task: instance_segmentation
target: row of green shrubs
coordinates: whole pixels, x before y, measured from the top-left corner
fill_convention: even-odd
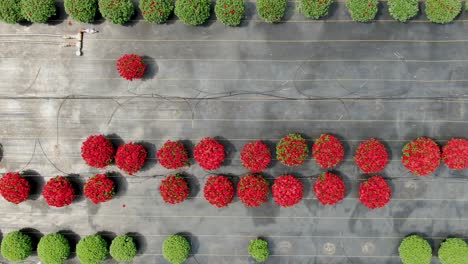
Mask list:
[[[177,0],[174,5],[174,0],[139,0],[139,7],[145,20],[149,22],[160,23],[166,22],[173,11],[186,25],[200,25],[207,21],[210,16],[211,0]],[[76,21],[87,23],[94,22],[98,9],[103,17],[115,24],[123,24],[129,21],[133,15],[135,10],[132,0],[64,0],[65,12]],[[55,0],[0,0],[0,19],[8,23],[16,23],[23,20],[38,23],[43,23],[56,14]],[[436,23],[450,23],[462,10],[462,0],[426,0],[425,11],[429,21]],[[245,0],[216,0],[215,13],[218,19],[224,24],[230,26],[238,26],[245,15]],[[359,22],[370,22],[377,16],[379,0],[347,0],[346,5],[353,20]],[[258,15],[266,22],[273,23],[281,21],[285,14],[288,0],[257,0]],[[406,22],[417,15],[419,11],[419,5],[418,0],[388,0],[388,6],[390,14],[397,21]],[[327,16],[333,0],[300,0],[298,10],[307,18],[317,19]]]
[[[428,241],[417,235],[411,235],[402,240],[398,250],[400,258],[403,264],[430,264],[432,261],[432,248]],[[438,252],[438,257],[441,264],[464,264],[468,263],[468,244],[464,240],[457,238],[448,238],[440,244]]]

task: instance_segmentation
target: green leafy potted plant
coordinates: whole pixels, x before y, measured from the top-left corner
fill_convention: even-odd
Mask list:
[[[249,247],[248,249],[249,253],[254,260],[261,263],[265,262],[268,258],[270,254],[268,247],[268,243],[266,240],[260,239],[255,239],[250,241]]]
[[[41,238],[38,244],[37,252],[40,259],[42,263],[47,264],[60,264],[68,258],[70,254],[70,246],[68,241],[63,234],[56,233],[52,233],[54,234],[49,234]]]
[[[130,262],[133,260],[137,253],[137,248],[133,238],[127,235],[120,235],[113,239],[113,240],[110,247],[110,254],[116,261],[121,262]]]
[[[31,22],[38,23],[46,23],[51,17],[56,15],[56,9],[55,0],[21,0],[21,13],[22,17]]]
[[[272,23],[280,22],[283,17],[284,17],[287,5],[287,0],[258,0],[257,3],[257,8],[258,14],[265,22]]]
[[[363,22],[363,23],[372,21],[375,17],[377,15],[378,9],[378,0],[347,0],[346,5],[353,21],[359,22]]]
[[[438,256],[441,264],[461,264],[468,263],[468,246],[464,240],[457,238],[449,238],[442,242],[440,247],[438,251]]]
[[[155,23],[163,23],[167,21],[174,8],[174,1],[170,0],[139,0],[139,6],[145,21]]]
[[[19,22],[23,20],[23,16],[21,14],[21,9],[20,0],[1,0],[0,3],[0,20],[10,24],[14,24]]]
[[[217,0],[215,7],[215,12],[217,19],[221,21],[224,25],[231,26],[238,26],[241,22],[245,15],[245,4],[244,0]]]
[[[412,235],[403,239],[398,249],[400,258],[403,264],[430,264],[432,259],[432,249],[430,245],[426,240],[421,237],[417,235]]]
[[[97,0],[65,0],[64,5],[66,13],[73,19],[79,22],[90,23],[94,21],[98,7],[98,3]]]
[[[313,19],[318,19],[322,17],[326,17],[328,15],[331,4],[332,6],[333,0],[300,0],[299,3],[299,12],[305,16],[305,17]]]
[[[76,253],[78,258],[81,263],[86,264],[98,264],[105,260],[108,255],[107,242],[99,235],[91,235],[83,238],[79,241],[76,247]]]
[[[396,20],[402,22],[406,22],[417,15],[419,11],[419,4],[418,0],[388,0],[388,6],[390,15]]]
[[[19,231],[14,231],[9,233],[2,239],[1,246],[1,253],[3,257],[9,261],[14,262],[19,262],[24,260],[30,256],[32,252],[32,241],[31,237]]]
[[[190,244],[188,240],[182,236],[178,235],[171,235],[163,242],[162,249],[163,257],[168,261],[173,264],[181,264],[188,258],[191,248]]]
[[[175,6],[175,14],[184,24],[191,25],[195,26],[200,25],[206,22],[210,16],[211,0],[177,0]]]
[[[462,8],[462,0],[426,0],[426,6],[425,10],[427,18],[432,22],[435,23],[445,24],[446,23],[452,22],[455,18],[460,12]]]
[[[103,17],[111,22],[115,24],[123,24],[129,21],[134,13],[134,5],[132,0],[121,0],[117,1],[113,0],[99,0],[99,9]]]

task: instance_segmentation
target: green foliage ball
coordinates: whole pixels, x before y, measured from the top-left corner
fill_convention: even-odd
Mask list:
[[[79,259],[82,264],[99,264],[107,258],[108,254],[107,244],[105,240],[101,236],[97,235],[92,235],[84,237],[80,240],[76,247],[76,253]]]
[[[31,255],[32,251],[32,239],[28,235],[24,234],[19,231],[14,231],[7,234],[3,239],[1,243],[1,253],[4,258],[10,261],[15,262],[19,262],[24,260]]]
[[[170,235],[163,243],[162,250],[163,256],[166,260],[173,264],[181,264],[188,258],[191,248],[189,243],[187,239],[182,236],[178,235]]]
[[[319,18],[327,16],[331,5],[333,2],[333,0],[300,0],[299,5],[299,12],[303,14],[305,17],[315,19],[319,19]]]
[[[215,12],[217,19],[221,21],[224,25],[231,26],[238,26],[241,22],[245,15],[245,5],[244,0],[217,0],[215,7]]]
[[[194,26],[203,24],[210,16],[211,0],[177,0],[175,6],[175,12],[176,16],[180,18],[184,24],[190,25],[194,25]]]
[[[10,24],[14,24],[22,20],[23,18],[21,14],[21,9],[20,0],[1,0],[0,3],[0,20]]]
[[[284,16],[286,10],[287,4],[287,0],[258,0],[257,3],[257,8],[258,14],[265,22],[272,23],[279,22]]]
[[[377,14],[378,10],[378,0],[347,0],[346,5],[353,21],[360,22],[369,22],[374,19]]]
[[[455,18],[460,12],[462,7],[462,0],[427,0],[425,9],[426,15],[430,21],[434,23],[438,23],[442,24],[452,22]]]
[[[134,5],[132,0],[99,0],[99,9],[103,17],[111,22],[115,24],[123,24],[129,21],[134,13]]]
[[[80,22],[89,23],[93,22],[96,16],[96,15],[98,4],[97,0],[65,0],[64,3],[66,13],[75,20]]]
[[[412,235],[405,238],[401,243],[399,247],[399,255],[401,260],[403,264],[430,264],[432,257],[432,249],[429,243],[424,239],[417,235]]]
[[[268,258],[270,254],[267,241],[261,239],[250,240],[250,244],[248,249],[249,253],[255,261],[260,262],[265,262]]]
[[[55,0],[21,0],[21,16],[28,21],[36,23],[46,23],[52,16],[56,15],[56,9]]]
[[[468,263],[468,246],[462,239],[456,238],[447,238],[441,245],[438,251],[439,260],[443,264],[464,264]]]
[[[41,238],[38,244],[37,252],[40,259],[42,263],[47,264],[60,264],[68,258],[70,254],[70,246],[68,240],[61,234],[56,233],[54,234],[50,234],[45,236]]]
[[[113,240],[110,247],[110,254],[116,261],[123,262],[129,262],[133,260],[137,253],[137,250],[136,245],[132,237],[125,235],[120,235],[113,239]]]
[[[139,5],[142,14],[145,21],[155,23],[163,23],[167,21],[174,8],[174,2],[171,0],[140,0]]]
[[[419,5],[418,0],[388,0],[388,6],[390,14],[395,20],[402,22],[406,22],[417,15],[419,11]]]

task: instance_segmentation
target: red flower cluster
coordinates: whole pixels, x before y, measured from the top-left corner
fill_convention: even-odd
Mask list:
[[[106,138],[102,135],[94,135],[87,138],[82,144],[81,150],[81,154],[83,159],[89,166],[97,168],[104,168],[112,162],[115,151],[114,147],[112,145],[111,141]]]
[[[4,198],[6,200],[11,203],[18,204],[25,201],[28,197],[30,192],[31,187],[28,181],[21,176],[20,173],[14,172],[9,172],[4,175],[0,180],[0,193]]]
[[[468,168],[468,140],[464,139],[451,139],[443,148],[442,159],[446,166],[453,170],[462,170]]]
[[[234,194],[234,188],[232,183],[227,177],[223,176],[210,176],[207,181],[204,188],[204,196],[207,201],[212,205],[221,208],[226,206],[233,201]]]
[[[189,194],[189,188],[187,183],[185,179],[178,174],[174,175],[168,176],[161,182],[160,189],[160,194],[163,199],[166,203],[175,204],[183,202],[187,198]]]
[[[337,203],[343,200],[345,196],[346,188],[344,183],[342,179],[338,176],[329,172],[327,172],[320,175],[316,181],[314,185],[314,192],[319,202],[324,205],[332,205]]]
[[[272,192],[274,200],[277,204],[283,207],[290,207],[300,202],[303,196],[303,187],[302,182],[291,175],[282,175],[275,179],[274,183],[272,187]]]
[[[126,54],[124,55],[118,59],[116,65],[117,65],[117,69],[121,77],[131,81],[134,79],[138,79],[142,78],[146,69],[146,67],[141,57],[135,54]]]
[[[359,191],[359,199],[364,205],[370,209],[374,209],[383,207],[390,201],[391,195],[391,190],[388,184],[382,176],[373,176],[365,182],[361,183]]]
[[[108,178],[106,174],[97,174],[89,179],[86,183],[84,187],[84,195],[89,199],[95,204],[108,201],[112,199],[115,193],[114,190],[114,182]]]
[[[254,141],[256,142],[251,142],[245,145],[240,153],[241,159],[243,166],[253,172],[257,173],[265,170],[268,166],[271,160],[271,154],[269,148],[266,144],[261,141]]]
[[[301,135],[297,134],[289,134],[281,139],[277,145],[276,148],[277,155],[277,159],[282,163],[287,166],[298,166],[303,164],[309,152],[306,141]]]
[[[354,160],[358,167],[365,173],[376,173],[382,171],[388,163],[388,153],[386,149],[384,144],[378,140],[372,138],[361,143],[358,148],[354,156]]]
[[[344,148],[340,140],[332,135],[327,134],[323,134],[317,139],[316,139],[312,149],[313,157],[320,166],[325,169],[329,169],[334,167],[341,163],[344,157]]]
[[[203,139],[195,146],[194,151],[194,157],[201,167],[206,170],[215,170],[219,168],[222,164],[226,156],[223,145],[216,140],[209,137]]]
[[[173,141],[167,140],[164,144],[161,149],[158,150],[157,155],[158,160],[163,167],[167,169],[177,169],[189,165],[189,159],[187,151],[181,141]]]
[[[439,146],[431,139],[422,137],[414,140],[408,143],[403,147],[402,154],[402,162],[405,167],[412,173],[419,176],[425,176],[430,174],[434,172],[440,165],[441,155]]]
[[[238,191],[237,189],[239,199],[241,200],[243,204],[249,207],[257,207],[261,205],[267,201],[269,188],[268,181],[260,175],[254,175],[250,174],[242,177],[238,184]]]
[[[45,185],[42,193],[46,201],[49,206],[60,207],[70,205],[75,198],[75,192],[71,184],[65,177],[61,176],[57,176],[49,180]]]
[[[144,147],[138,144],[132,143],[128,143],[120,146],[117,150],[116,156],[115,158],[117,166],[122,170],[126,172],[131,175],[139,171],[144,164],[147,157],[147,153]]]

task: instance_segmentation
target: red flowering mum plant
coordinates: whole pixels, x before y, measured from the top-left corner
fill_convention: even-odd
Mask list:
[[[428,138],[420,137],[408,143],[403,147],[402,154],[402,162],[405,167],[412,173],[419,176],[426,176],[432,173],[439,167],[441,158],[441,152],[439,146],[433,140]]]
[[[249,174],[242,177],[238,184],[237,193],[239,198],[243,204],[249,207],[257,207],[261,205],[267,201],[268,195],[269,187],[268,183],[266,179],[260,175]]]
[[[344,155],[344,148],[340,140],[334,136],[329,134],[323,134],[317,139],[316,139],[312,149],[313,157],[320,167],[325,169],[329,169],[335,167],[343,161]]]
[[[375,209],[383,207],[390,201],[391,195],[391,190],[388,184],[382,176],[373,176],[366,181],[360,184],[359,195],[359,199],[364,205],[370,209]]]
[[[282,138],[278,143],[276,147],[277,159],[283,164],[290,167],[294,166],[298,166],[303,164],[309,152],[306,141],[300,134],[289,134]]]
[[[219,175],[221,176],[210,176],[207,181],[203,190],[205,199],[212,205],[220,208],[225,207],[232,202],[234,195],[234,187],[232,182],[226,177]]]
[[[169,169],[177,169],[189,165],[189,160],[188,153],[181,141],[173,141],[167,140],[162,147],[162,148],[157,151],[157,157],[159,162],[164,168]]]
[[[126,172],[130,175],[132,175],[139,171],[144,164],[147,157],[147,152],[144,147],[138,144],[132,143],[128,143],[120,146],[117,151],[115,158],[116,164],[120,169]]]
[[[189,193],[189,187],[187,181],[179,174],[175,174],[177,175],[172,175],[168,176],[161,182],[160,189],[160,194],[163,199],[166,203],[173,204],[177,204],[182,202],[188,197]]]
[[[146,65],[144,63],[142,57],[139,56],[135,54],[125,54],[117,60],[116,66],[119,73],[121,77],[125,78],[127,80],[131,81],[134,79],[138,79],[142,78],[146,69]]]
[[[442,159],[445,165],[449,168],[453,170],[463,170],[468,168],[468,140],[458,138],[454,138],[447,142],[447,144],[443,147],[442,152]]]
[[[45,185],[42,192],[44,198],[49,206],[60,207],[70,205],[75,198],[75,192],[73,187],[69,180],[62,176],[58,176],[49,180]]]
[[[334,174],[329,172],[325,172],[318,177],[314,185],[314,192],[319,202],[324,205],[333,205],[343,200],[345,196],[346,191],[346,187],[342,179],[338,176]]]
[[[17,172],[7,172],[0,180],[0,193],[4,199],[11,203],[18,204],[26,201],[30,193],[31,186],[27,180],[21,176],[21,174]]]
[[[384,144],[378,140],[372,138],[361,143],[356,151],[354,156],[354,160],[358,167],[365,173],[376,173],[382,171],[388,163],[388,153]]]
[[[302,182],[291,175],[282,175],[275,179],[272,188],[272,194],[275,202],[279,205],[283,207],[290,207],[300,202],[303,197],[303,186]]]
[[[201,167],[206,170],[215,170],[219,168],[222,164],[226,156],[225,150],[223,145],[216,140],[209,137],[203,139],[195,146],[194,151],[194,157]]]
[[[81,154],[83,159],[89,166],[97,168],[103,168],[107,166],[112,162],[114,154],[115,154],[115,150],[110,140],[106,138],[102,135],[94,135],[87,138],[82,144],[81,150]]]
[[[244,167],[251,171],[255,173],[261,172],[267,168],[271,160],[271,155],[269,147],[261,141],[251,142],[246,144],[241,151],[240,155],[241,157],[241,161]]]
[[[106,174],[97,174],[90,178],[86,183],[84,187],[84,195],[89,199],[95,204],[105,202],[111,200],[115,194],[115,189],[114,182],[108,178]]]

